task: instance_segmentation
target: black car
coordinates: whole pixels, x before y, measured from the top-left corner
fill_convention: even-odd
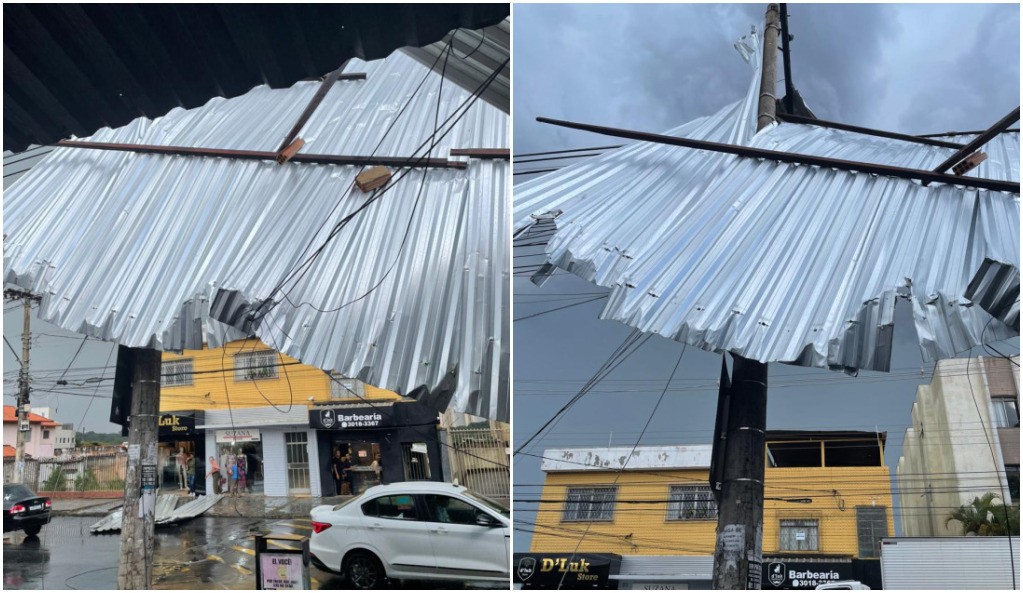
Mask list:
[[[23,530],[27,536],[37,535],[43,526],[49,522],[51,511],[51,500],[47,497],[39,497],[29,488],[21,484],[4,484],[4,514],[3,529],[4,533],[12,531]]]

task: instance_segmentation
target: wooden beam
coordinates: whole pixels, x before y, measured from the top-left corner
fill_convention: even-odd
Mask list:
[[[789,163],[810,165],[924,181],[946,183],[1020,194],[1020,183],[982,178],[960,177],[923,170],[800,154],[662,135],[538,117],[539,122],[617,137],[711,151]]]
[[[279,156],[277,152],[149,145],[144,145],[61,140],[55,144],[59,147],[102,150],[180,156],[230,158],[244,160],[263,160],[276,161]],[[404,167],[419,168],[444,168],[463,169],[467,167],[467,163],[439,158],[405,157],[380,157],[310,154],[298,153],[291,158],[291,162],[340,165]]]
[[[324,78],[316,92],[311,99],[302,113],[277,150],[278,158],[285,149],[289,147],[337,80],[347,62],[347,60],[339,68],[331,72]]]
[[[480,159],[499,159],[508,160],[510,157],[510,149],[506,148],[487,149],[485,148],[454,148],[450,150],[449,156],[463,156]]]
[[[1019,120],[1020,114],[1020,108],[1018,105],[1014,110],[997,122],[990,128],[963,147],[935,168],[934,172],[939,173],[943,173],[971,155],[985,144],[1007,128],[1013,123]]]

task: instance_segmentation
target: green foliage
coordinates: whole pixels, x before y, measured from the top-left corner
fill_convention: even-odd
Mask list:
[[[99,433],[91,431],[83,432],[76,432],[76,447],[87,446],[120,445],[125,439],[118,433]]]
[[[970,504],[963,505],[948,514],[945,520],[946,527],[953,521],[957,521],[961,527],[962,535],[992,536],[1019,535],[1019,507],[996,503],[1000,498],[997,494],[989,492],[980,497],[975,498]]]
[[[57,467],[50,474],[43,484],[41,490],[50,492],[67,490],[67,481],[66,476],[61,467]]]
[[[80,492],[85,491],[98,490],[102,489],[99,481],[96,477],[92,469],[87,469],[75,479],[74,486],[75,484],[74,490]]]

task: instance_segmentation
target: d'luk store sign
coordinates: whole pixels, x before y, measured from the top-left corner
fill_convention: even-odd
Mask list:
[[[226,430],[216,430],[216,443],[235,443],[256,442],[260,441],[260,429],[226,429]]]
[[[513,573],[516,584],[521,584],[523,589],[617,589],[617,581],[610,580],[610,574],[618,574],[621,562],[621,556],[614,554],[574,554],[570,553],[558,554],[538,554],[516,553],[514,557]]]

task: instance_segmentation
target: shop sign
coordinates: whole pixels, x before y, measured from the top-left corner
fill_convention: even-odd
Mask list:
[[[393,412],[388,408],[367,406],[357,407],[313,409],[309,411],[310,427],[316,429],[327,429],[344,430],[370,428],[376,428],[393,425]]]
[[[766,589],[814,589],[820,585],[842,580],[850,580],[855,579],[853,565],[849,562],[789,562],[783,561],[773,562],[765,561],[762,566],[762,586]]]
[[[302,555],[292,554],[277,554],[262,552],[259,557],[260,563],[261,590],[305,590]]]
[[[216,443],[232,443],[257,442],[261,440],[259,429],[229,429],[225,430],[216,430]]]
[[[195,419],[193,415],[164,414],[159,417],[158,433],[161,438],[173,436],[193,436],[195,433]]]
[[[524,554],[514,554],[515,572],[515,582],[531,589],[617,589],[617,581],[611,581],[608,576],[619,573],[621,556],[614,554],[574,554],[570,553],[558,554]]]
[[[632,590],[662,591],[667,590],[687,590],[690,588],[688,582],[658,582],[654,583],[632,582],[628,588]]]

